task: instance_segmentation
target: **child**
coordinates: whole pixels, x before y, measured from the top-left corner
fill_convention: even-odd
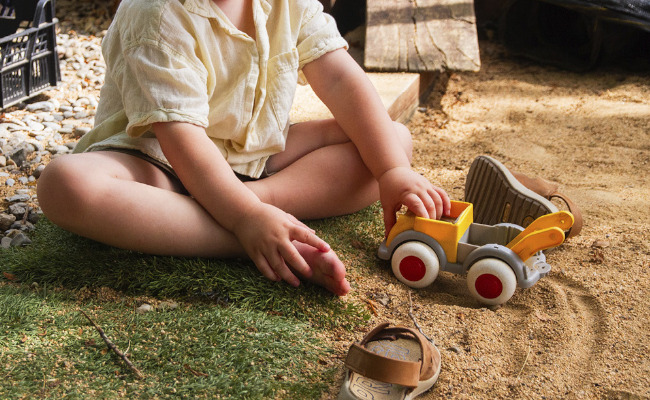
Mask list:
[[[410,169],[410,135],[404,126],[392,122],[365,74],[351,58],[332,18],[323,12],[318,0],[124,0],[102,44],[107,70],[94,129],[80,140],[74,154],[53,159],[39,179],[38,196],[42,211],[51,221],[73,232],[113,246],[155,254],[226,258],[247,255],[266,278],[298,286],[301,278],[310,280],[341,296],[350,290],[343,263],[323,240],[299,220],[353,213],[381,199],[387,231],[395,223],[395,213],[403,204],[418,215],[436,218],[450,210],[447,194]],[[299,73],[330,109],[335,119],[289,125],[288,117]]]

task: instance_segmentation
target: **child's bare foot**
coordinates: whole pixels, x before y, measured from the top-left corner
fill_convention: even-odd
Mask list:
[[[295,241],[293,243],[300,254],[311,268],[312,272],[312,276],[304,276],[294,271],[299,276],[302,278],[324,287],[328,290],[339,296],[347,294],[350,290],[350,285],[345,276],[346,272],[345,267],[333,250],[323,252],[309,245]]]

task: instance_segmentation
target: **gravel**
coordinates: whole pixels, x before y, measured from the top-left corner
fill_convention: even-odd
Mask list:
[[[104,82],[106,66],[101,53],[101,41],[110,23],[110,2],[97,0],[80,2],[60,0],[56,4],[56,14],[59,21],[57,28],[57,51],[59,57],[62,81],[54,88],[24,102],[0,111],[0,246],[4,248],[30,244],[29,235],[41,214],[36,193],[36,184],[46,164],[52,159],[71,152],[79,138],[91,129],[97,108],[100,89]]]

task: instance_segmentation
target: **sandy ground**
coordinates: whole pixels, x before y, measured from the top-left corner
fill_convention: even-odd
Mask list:
[[[490,154],[512,169],[560,183],[560,189],[582,208],[585,224],[582,233],[556,249],[545,252],[552,267],[550,274],[530,289],[519,289],[508,303],[496,309],[483,308],[469,296],[464,277],[442,272],[432,286],[418,290],[406,289],[387,270],[378,268],[376,276],[352,276],[359,286],[356,296],[375,305],[376,313],[368,328],[384,320],[413,327],[409,312],[408,291],[412,292],[413,314],[425,333],[434,339],[442,354],[443,370],[434,389],[420,398],[481,399],[511,398],[556,399],[645,399],[650,397],[649,283],[650,279],[650,185],[650,76],[609,69],[577,74],[508,58],[499,46],[481,42],[482,67],[480,73],[458,73],[442,78],[426,104],[417,111],[410,123],[416,147],[414,165],[418,171],[448,190],[453,199],[463,200],[465,178],[472,160],[479,154]],[[350,342],[362,338],[363,332],[342,336],[337,345],[343,358]],[[386,307],[376,299],[383,297]]]
[[[368,329],[382,320],[413,327],[409,312],[408,292],[412,293],[413,314],[425,333],[434,339],[442,354],[443,368],[437,385],[421,399],[523,399],[650,399],[649,283],[650,279],[650,184],[650,76],[615,70],[600,70],[580,75],[505,57],[500,47],[481,42],[481,72],[442,76],[427,103],[414,115],[409,125],[415,140],[414,168],[447,190],[454,199],[462,200],[465,178],[472,160],[479,154],[489,154],[513,169],[561,183],[561,191],[582,207],[585,223],[582,233],[546,255],[552,272],[531,289],[518,290],[508,304],[495,309],[483,308],[468,295],[464,277],[442,273],[431,287],[415,291],[402,286],[387,269],[378,267],[374,275],[350,273],[357,289],[346,300],[376,305]],[[344,358],[350,343],[363,337],[362,332],[335,332],[332,337],[340,359]],[[345,370],[341,361],[339,379],[325,398],[335,398]]]

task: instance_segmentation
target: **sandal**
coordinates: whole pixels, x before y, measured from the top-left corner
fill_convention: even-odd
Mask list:
[[[576,236],[580,233],[583,223],[582,213],[579,207],[565,195],[559,192],[558,193],[559,183],[551,182],[539,177],[531,178],[519,172],[511,171],[514,177],[527,188],[549,200],[556,199],[562,201],[567,209],[574,217],[574,224],[566,233],[567,238]]]
[[[492,225],[503,223],[512,223],[525,227],[538,217],[558,211],[558,207],[549,200],[556,198],[562,200],[573,215],[575,220],[571,229],[566,233],[567,237],[577,236],[582,227],[582,217],[580,209],[567,197],[558,192],[559,185],[540,178],[530,178],[523,174],[516,172],[512,173],[500,162],[488,156],[483,155],[476,158],[473,162],[468,173],[465,188],[465,201],[472,203],[474,207],[474,221],[481,224]]]
[[[382,323],[369,332],[358,344],[353,344],[349,350],[345,363],[348,370],[344,383],[338,396],[338,400],[351,400],[368,399],[379,400],[412,399],[428,390],[435,384],[441,369],[440,353],[436,347],[421,334],[415,330],[403,327],[389,327],[389,323]]]

